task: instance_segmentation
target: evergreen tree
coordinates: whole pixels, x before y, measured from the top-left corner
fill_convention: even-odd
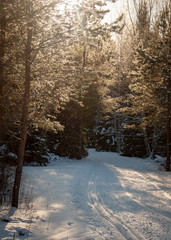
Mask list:
[[[51,32],[49,27],[53,27],[51,22],[49,26],[45,25],[45,22],[48,16],[49,17],[51,13],[51,9],[55,6],[56,2],[52,2],[45,4],[42,2],[33,2],[30,0],[27,1],[24,1],[23,5],[20,1],[18,7],[20,8],[21,16],[19,24],[23,33],[22,39],[24,43],[23,53],[24,59],[24,63],[23,64],[25,73],[24,90],[22,112],[21,124],[20,133],[20,139],[18,159],[14,184],[12,202],[12,206],[18,207],[18,202],[19,190],[21,178],[24,155],[26,142],[28,123],[27,123],[29,111],[30,95],[31,80],[33,77],[32,66],[39,51],[47,46],[50,40],[58,39],[55,34],[53,30],[51,35],[47,35]],[[44,119],[47,120],[51,120],[45,116]],[[39,39],[39,42],[36,40]]]

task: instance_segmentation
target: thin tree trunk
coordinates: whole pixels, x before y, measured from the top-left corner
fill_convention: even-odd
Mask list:
[[[28,28],[27,37],[26,51],[25,55],[26,59],[25,66],[25,90],[23,102],[23,107],[21,123],[20,138],[19,150],[18,157],[18,162],[16,170],[14,185],[13,189],[12,200],[12,207],[14,207],[18,208],[19,192],[20,184],[21,180],[22,172],[24,157],[25,147],[27,135],[27,121],[28,113],[30,89],[31,73],[31,50],[32,32],[32,28],[30,27]]]
[[[83,53],[83,69],[85,67],[86,63],[86,46],[84,46]]]
[[[166,142],[167,150],[166,165],[165,167],[166,171],[170,171],[170,141],[171,127],[171,123],[170,108],[170,86],[168,86],[168,91],[167,96],[168,94],[167,99],[168,97],[167,102],[168,100],[167,106],[168,104],[167,109],[167,138]],[[167,85],[170,85],[170,81],[169,84]]]
[[[144,141],[146,149],[146,152],[148,157],[152,157],[151,154],[152,154],[152,150],[151,149],[149,140],[147,134],[145,126],[143,129],[144,137]]]
[[[5,12],[4,7],[5,1],[0,1],[0,137],[2,137],[3,125],[4,112],[3,105],[3,97],[4,79],[4,58],[5,40],[5,31],[6,25]]]
[[[155,157],[155,155],[157,148],[156,136],[157,132],[157,125],[155,122],[153,127],[154,131],[153,129],[152,142],[152,151],[151,158],[154,159]]]
[[[83,119],[82,119],[83,117],[82,106],[80,106],[80,131],[79,140],[80,156],[79,155],[80,159],[82,158],[83,148],[83,143],[82,128],[82,123]],[[86,46],[84,46],[83,53],[83,60],[82,73],[84,72],[84,68],[86,64]],[[81,99],[82,91],[80,88],[80,92],[79,95],[80,95],[79,97],[81,102]]]
[[[144,140],[146,151],[148,157],[151,157],[152,150],[151,149],[149,139],[147,134],[146,127],[143,127]],[[143,120],[144,115],[143,113],[140,120],[141,123],[143,123],[142,118]]]
[[[118,115],[115,111],[114,116],[114,127],[115,131],[116,143],[116,150],[119,154],[121,151],[121,140],[120,142],[121,139],[119,126],[119,122],[120,120]]]

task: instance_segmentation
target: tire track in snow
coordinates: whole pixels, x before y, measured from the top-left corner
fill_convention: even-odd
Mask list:
[[[108,210],[108,209],[103,203],[97,193],[97,171],[98,167],[97,165],[97,161],[95,161],[95,166],[94,168],[96,169],[94,173],[92,173],[88,190],[88,195],[90,202],[92,206],[100,216],[104,219],[111,225],[127,240],[141,240],[141,239],[145,240],[145,238],[132,231],[130,227],[126,225],[123,221],[121,221],[117,215],[112,212]]]

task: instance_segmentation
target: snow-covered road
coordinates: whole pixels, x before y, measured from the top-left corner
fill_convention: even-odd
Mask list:
[[[42,240],[61,240],[68,239],[72,240],[76,239],[81,240],[126,240],[139,240],[143,239],[150,240],[171,240],[171,174],[167,172],[159,171],[157,165],[152,160],[135,158],[123,157],[115,153],[97,152],[91,148],[88,157],[80,161],[63,158],[58,158],[46,167],[25,167],[25,172],[32,178],[27,183],[33,191],[33,205],[31,209],[27,211],[22,209],[17,210],[11,218],[9,223],[1,223],[2,234],[0,234],[1,239],[13,239],[15,232],[15,239]],[[22,236],[18,234],[22,227],[26,229],[30,232]]]

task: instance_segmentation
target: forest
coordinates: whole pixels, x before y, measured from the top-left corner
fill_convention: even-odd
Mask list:
[[[59,156],[80,160],[88,155],[87,148],[93,148],[97,151],[103,151],[116,152],[123,156],[147,158],[155,159],[157,155],[165,158],[165,170],[170,171],[171,121],[171,82],[170,78],[171,66],[171,4],[169,0],[159,2],[150,0],[128,1],[130,5],[110,21],[104,21],[106,16],[119,0],[94,0],[75,1],[59,0],[0,0],[0,7],[0,206],[6,199],[6,194],[10,192],[11,205],[18,208],[18,198],[23,165],[39,165],[44,166],[48,164],[48,154],[53,153]],[[12,176],[14,183],[9,184]]]

